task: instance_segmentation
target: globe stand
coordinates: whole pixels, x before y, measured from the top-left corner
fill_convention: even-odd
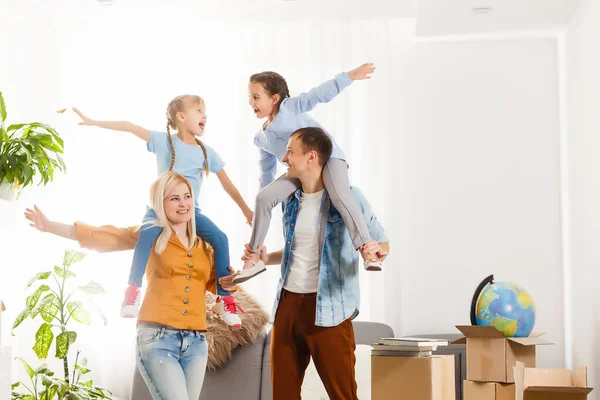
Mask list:
[[[494,277],[492,274],[483,280],[479,285],[474,293],[471,305],[470,317],[472,326],[477,326],[476,313],[476,308],[478,299],[481,293],[486,286],[493,283]]]

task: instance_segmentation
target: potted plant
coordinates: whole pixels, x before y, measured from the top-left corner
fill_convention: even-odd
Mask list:
[[[2,92],[0,92],[0,198],[10,201],[14,201],[25,187],[32,185],[34,181],[45,184],[52,181],[56,170],[65,171],[66,167],[60,155],[63,153],[64,143],[57,131],[48,125],[38,122],[14,124],[5,127],[7,112]]]
[[[20,358],[31,382],[18,382],[12,385],[12,399],[37,400],[67,399],[72,400],[95,399],[110,399],[112,394],[109,390],[93,385],[92,379],[84,381],[80,378],[90,372],[86,365],[87,361],[77,352],[74,363],[70,366],[68,358],[69,352],[77,338],[77,332],[71,328],[72,322],[91,325],[91,314],[85,307],[84,303],[87,296],[87,302],[92,304],[106,325],[106,319],[98,307],[96,307],[90,296],[104,293],[102,286],[92,281],[83,286],[75,286],[72,290],[68,290],[67,281],[77,277],[70,267],[84,259],[85,254],[75,251],[66,251],[63,258],[62,266],[55,266],[53,270],[38,273],[28,282],[27,289],[37,282],[38,286],[26,300],[26,307],[16,318],[12,327],[13,331],[27,318],[35,319],[39,317],[42,323],[34,336],[36,340],[33,349],[39,359],[44,361],[48,356],[51,345],[55,343],[55,357],[63,361],[62,378],[57,376],[44,364],[34,370],[24,359]],[[18,388],[23,389],[25,393],[15,392]]]

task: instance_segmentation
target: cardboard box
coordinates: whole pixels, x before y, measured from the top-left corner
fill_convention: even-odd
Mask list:
[[[587,367],[583,366],[578,366],[575,372],[565,369],[555,369],[527,368],[523,362],[517,362],[514,369],[515,373],[515,400],[586,400],[588,394],[593,390],[587,386]]]
[[[372,400],[416,400],[455,400],[454,355],[449,355],[426,357],[396,357],[371,355]]]
[[[511,384],[492,382],[478,382],[465,380],[463,387],[463,400],[515,400],[515,385],[511,383]]]
[[[552,344],[540,338],[541,334],[532,333],[529,337],[521,338],[505,338],[503,334],[492,326],[456,326],[465,337],[452,343],[458,344],[466,343],[467,373],[467,380],[472,381],[510,383],[514,383],[514,375],[513,368],[518,360],[525,363],[526,367],[535,367],[536,345]]]

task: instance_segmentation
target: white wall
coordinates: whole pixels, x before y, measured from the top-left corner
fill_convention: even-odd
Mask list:
[[[390,290],[395,286],[400,289],[401,302],[397,308],[403,333],[453,332],[456,324],[468,324],[471,297],[477,284],[489,274],[494,274],[497,280],[517,282],[530,292],[537,306],[537,330],[545,331],[556,346],[540,349],[539,365],[563,365],[562,274],[560,259],[557,60],[555,40],[540,39],[468,42],[417,43],[411,72],[399,71],[399,75],[410,74],[406,83],[412,94],[407,110],[415,117],[410,126],[401,125],[394,133],[390,159],[394,161],[392,183],[398,187],[397,208],[392,215],[395,250],[400,253],[399,271],[396,281],[385,286]]]
[[[600,57],[597,46],[600,38],[600,4],[596,1],[584,0],[570,22],[567,31],[568,105],[569,125],[568,124],[570,172],[569,176],[571,212],[571,259],[572,269],[573,356],[575,364],[587,364],[589,368],[588,374],[590,386],[596,387],[589,399],[600,399],[600,347],[596,341],[600,332],[600,299],[599,294],[600,268],[600,201],[600,159],[598,155],[600,151],[600,114],[598,110],[600,87],[598,72],[600,68]]]

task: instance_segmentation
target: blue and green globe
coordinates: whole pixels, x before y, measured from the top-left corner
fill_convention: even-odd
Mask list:
[[[533,329],[535,322],[535,307],[532,299],[529,293],[516,284],[507,282],[494,282],[485,286],[479,296],[476,307],[476,320],[478,326],[493,326],[505,335],[505,337],[527,337]]]

